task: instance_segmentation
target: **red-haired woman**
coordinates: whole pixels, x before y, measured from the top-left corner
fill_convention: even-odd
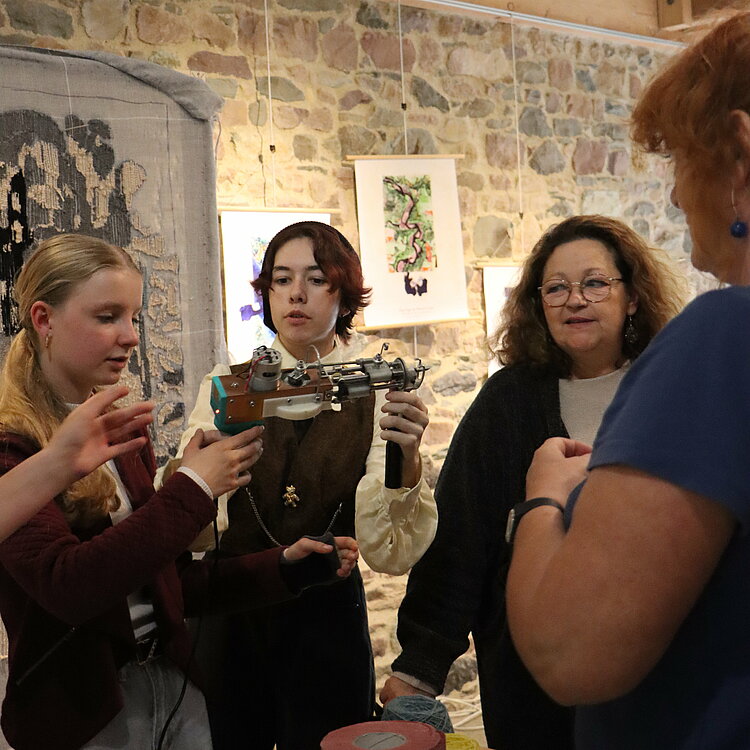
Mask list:
[[[228,499],[228,528],[222,536],[220,555],[236,555],[269,547],[304,534],[356,534],[363,557],[373,569],[394,574],[404,573],[418,560],[434,538],[437,518],[432,492],[421,477],[420,440],[428,423],[427,410],[415,392],[391,392],[377,399],[373,396],[344,403],[340,412],[325,411],[306,421],[265,419],[264,456],[253,468],[250,485]],[[300,597],[293,605],[274,607],[214,623],[217,632],[202,637],[203,658],[218,685],[210,710],[215,750],[252,745],[257,750],[318,750],[321,738],[330,730],[371,718],[374,700],[373,667],[362,581],[356,570],[349,580]],[[369,302],[358,256],[344,236],[330,225],[306,220],[283,229],[270,241],[255,288],[263,295],[265,324],[278,334],[272,346],[282,354],[282,367],[293,367],[297,360],[331,362],[350,360],[359,355],[348,344],[355,314]],[[229,373],[227,365],[219,365],[205,380],[182,445],[199,427],[209,427],[213,417],[209,401],[210,376]],[[385,439],[400,445],[403,456],[401,489],[384,488]],[[293,485],[298,501],[295,508],[285,502],[286,490]]]

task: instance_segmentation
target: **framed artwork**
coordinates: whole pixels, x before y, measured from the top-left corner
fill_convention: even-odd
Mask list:
[[[274,337],[274,333],[263,324],[263,304],[261,295],[255,292],[250,283],[259,275],[267,245],[276,233],[285,227],[300,221],[315,221],[330,223],[330,213],[314,212],[301,212],[290,210],[249,210],[225,208],[219,211],[222,251],[225,325],[230,361],[243,362],[249,360],[253,350],[260,345],[270,345]]]
[[[432,323],[447,320],[467,319],[468,315],[467,296],[454,156],[433,158],[424,157],[382,158],[354,157],[360,246],[365,283],[373,289],[371,305],[364,310],[365,328],[381,328]]]
[[[487,336],[492,335],[498,328],[501,322],[502,309],[511,291],[519,281],[521,266],[513,264],[506,265],[484,265],[483,270],[483,282],[486,328]],[[495,359],[490,359],[488,366],[488,376],[500,368]]]

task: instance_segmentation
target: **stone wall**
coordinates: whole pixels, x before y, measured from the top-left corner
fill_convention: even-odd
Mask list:
[[[467,286],[472,320],[382,333],[404,353],[421,355],[432,367],[422,391],[433,419],[425,439],[427,474],[434,482],[452,432],[486,375],[481,274],[476,261],[520,259],[547,225],[572,214],[598,212],[618,216],[683,263],[690,250],[683,220],[669,202],[670,178],[666,161],[648,158],[639,172],[631,164],[627,117],[644,83],[666,58],[671,50],[517,24],[513,27],[490,15],[401,6],[408,152],[463,154],[457,165]],[[103,50],[146,59],[202,78],[225,99],[217,145],[219,203],[260,208],[278,206],[326,208],[333,212],[333,222],[357,244],[353,167],[343,159],[347,154],[403,154],[404,142],[397,4],[348,0],[268,0],[269,14],[266,20],[262,0],[3,0],[0,4],[0,42],[54,48]],[[374,643],[380,671],[392,659],[394,610],[403,590],[403,580],[386,580],[372,574],[368,584],[373,605]],[[270,76],[273,99],[273,142],[270,137],[265,20],[271,32]],[[520,171],[517,162],[517,135],[520,146]],[[381,336],[367,334],[373,345]]]

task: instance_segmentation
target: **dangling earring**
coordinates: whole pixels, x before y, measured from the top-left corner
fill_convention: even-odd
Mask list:
[[[732,237],[739,239],[746,237],[748,234],[748,226],[747,222],[741,220],[739,217],[735,202],[734,188],[732,186],[731,191],[731,198],[732,206],[735,216],[735,221],[730,226],[730,233]]]
[[[632,316],[628,315],[624,333],[625,340],[628,344],[633,345],[637,342],[639,337],[638,332],[633,322]]]
[[[44,342],[44,348],[47,349],[49,348],[51,337],[51,332],[48,332],[45,337]]]

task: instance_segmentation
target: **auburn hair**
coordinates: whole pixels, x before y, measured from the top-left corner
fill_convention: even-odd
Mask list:
[[[259,276],[252,284],[255,290],[262,295],[264,308],[264,324],[276,333],[276,328],[272,319],[268,297],[271,286],[276,253],[287,242],[300,238],[309,238],[312,242],[314,258],[329,282],[331,294],[340,291],[340,305],[342,312],[336,322],[336,334],[342,341],[347,342],[353,330],[352,322],[357,313],[369,304],[371,289],[365,286],[359,256],[343,234],[329,224],[313,221],[304,221],[287,226],[275,235],[268,244]]]
[[[635,107],[632,116],[632,139],[648,152],[667,155],[678,151],[690,159],[696,169],[713,174],[720,174],[730,166],[736,157],[734,132],[730,112],[740,109],[750,114],[750,87],[747,80],[750,67],[750,12],[740,12],[719,23],[702,38],[678,54],[649,83]]]

